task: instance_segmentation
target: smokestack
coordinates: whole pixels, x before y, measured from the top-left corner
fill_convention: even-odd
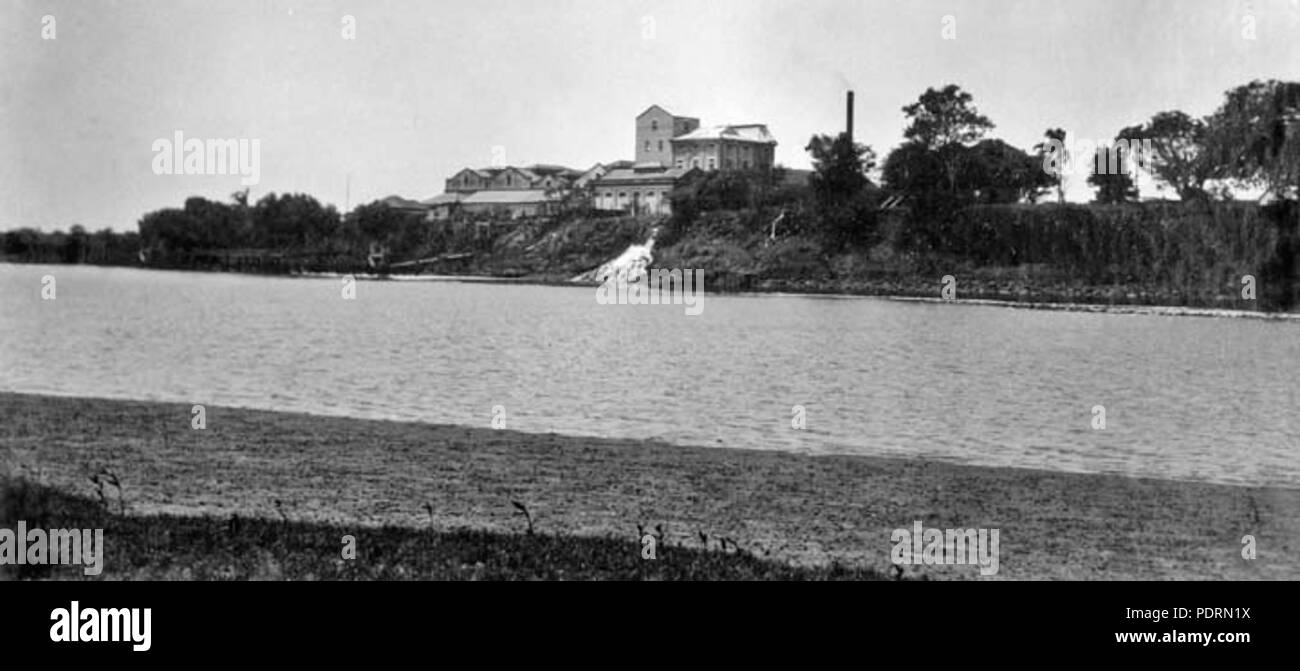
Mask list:
[[[847,93],[846,106],[846,134],[850,143],[853,141],[854,127],[854,92],[850,89]]]

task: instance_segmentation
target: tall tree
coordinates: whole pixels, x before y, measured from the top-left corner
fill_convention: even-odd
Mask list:
[[[928,88],[916,102],[901,108],[910,122],[903,135],[908,141],[918,141],[934,151],[949,144],[969,145],[981,139],[985,132],[994,128],[994,124],[986,117],[979,114],[972,103],[972,96],[953,83],[941,89]]]
[[[861,191],[868,183],[867,173],[876,166],[876,155],[870,146],[851,142],[845,133],[833,138],[827,135],[816,135],[811,138],[806,149],[812,156],[813,171],[809,178],[810,185],[820,200],[848,199]]]
[[[970,148],[954,146],[964,153],[959,181],[963,190],[970,191],[978,203],[1013,203],[1023,201],[1034,202],[1041,192],[1052,184],[1051,176],[1043,170],[1041,161],[999,139],[985,139]]]
[[[1066,132],[1059,128],[1052,128],[1045,131],[1044,135],[1045,141],[1034,146],[1035,156],[1041,163],[1043,171],[1048,177],[1048,186],[1055,187],[1058,198],[1058,203],[1064,203],[1065,181],[1066,166],[1071,158],[1065,144],[1066,140]]]
[[[1184,200],[1208,197],[1205,187],[1207,181],[1218,176],[1220,172],[1206,148],[1206,123],[1202,120],[1193,118],[1183,112],[1174,110],[1157,113],[1142,127],[1138,137],[1151,142],[1147,145],[1154,151],[1145,160],[1153,176],[1168,185]]]
[[[1210,158],[1225,178],[1248,186],[1263,187],[1263,196],[1300,197],[1300,82],[1266,81],[1257,80],[1227,92],[1223,105],[1209,118],[1207,134]]]
[[[1093,168],[1086,182],[1096,188],[1095,202],[1111,204],[1136,201],[1139,197],[1139,191],[1133,177],[1138,167],[1134,158],[1126,147],[1141,137],[1144,127],[1137,125],[1124,128],[1117,134],[1115,148],[1115,166],[1111,165],[1108,147],[1098,147],[1093,157]],[[1120,144],[1119,140],[1126,141]]]
[[[909,122],[903,136],[909,141],[918,143],[939,154],[940,160],[944,167],[950,193],[956,193],[958,174],[965,154],[957,149],[971,144],[981,139],[985,132],[995,127],[987,117],[979,114],[972,103],[972,96],[953,83],[941,89],[928,88],[915,103],[901,108]]]
[[[813,171],[809,176],[809,184],[813,192],[823,234],[836,244],[867,242],[874,233],[874,203],[866,188],[869,183],[867,172],[874,168],[876,160],[875,153],[869,146],[853,143],[848,134],[842,133],[833,139],[825,134],[811,137],[806,149],[812,155]]]

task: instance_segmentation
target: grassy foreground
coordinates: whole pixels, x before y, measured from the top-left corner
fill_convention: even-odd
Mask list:
[[[218,580],[768,580],[881,580],[885,576],[874,571],[841,566],[801,567],[764,559],[742,549],[700,549],[656,544],[653,561],[643,557],[643,546],[631,539],[497,532],[470,529],[440,530],[389,526],[354,528],[342,525],[258,518],[121,514],[111,505],[22,479],[0,478],[0,520],[25,520],[28,529],[103,529],[106,549],[101,576],[86,577],[82,565],[25,565],[0,567],[0,578],[33,579]],[[343,551],[346,537],[356,551],[346,558]]]
[[[1000,579],[1074,578],[1091,579],[1296,579],[1300,574],[1300,491],[959,465],[905,459],[832,457],[674,446],[657,442],[540,435],[453,426],[337,418],[207,406],[207,429],[190,429],[190,405],[2,393],[0,399],[1,526],[12,528],[17,519],[70,527],[102,522],[109,550],[104,576],[112,578],[830,578],[893,578],[891,532],[920,520],[926,528],[1000,528]],[[905,577],[977,578],[976,566],[906,566]],[[658,535],[656,561],[641,559],[642,533]],[[343,535],[357,537],[357,560],[341,559]],[[1242,559],[1242,536],[1256,539],[1257,559]],[[513,503],[528,508],[531,523]]]

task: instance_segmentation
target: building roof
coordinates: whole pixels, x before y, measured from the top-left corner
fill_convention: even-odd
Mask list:
[[[653,110],[657,109],[661,112],[673,117],[672,113],[657,104],[652,104],[641,113],[637,115],[638,119],[644,116],[649,113]]]
[[[740,125],[726,125],[701,127],[691,132],[671,139],[672,142],[710,140],[714,141],[726,140],[767,144],[778,144],[765,125],[761,124],[742,124]]]
[[[505,168],[508,170],[512,170],[524,176],[530,183],[539,179],[539,175],[525,168],[512,167]]]
[[[641,113],[636,116],[637,120],[643,117],[647,114],[656,109],[675,120],[679,120],[694,121],[698,123],[698,118],[692,117],[681,116],[673,114],[658,104],[653,104],[647,108]]]
[[[535,175],[544,176],[550,175],[573,176],[583,174],[584,171],[573,169],[566,166],[547,164],[535,164],[524,168]]]
[[[404,198],[397,195],[391,195],[381,200],[381,203],[388,207],[402,209],[423,209],[424,205],[422,203]]]
[[[545,190],[484,190],[465,196],[460,202],[466,204],[498,204],[503,205],[551,202],[556,198],[548,198]]]
[[[460,192],[452,192],[446,193],[421,201],[421,204],[425,206],[434,206],[453,203],[460,202],[468,195]]]
[[[636,170],[624,168],[619,168],[611,171],[595,182],[597,186],[616,184],[637,184],[672,183],[692,172],[697,171],[697,168],[662,168],[658,170]]]

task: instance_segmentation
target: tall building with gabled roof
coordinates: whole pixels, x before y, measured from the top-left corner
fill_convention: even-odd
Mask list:
[[[636,135],[635,162],[638,166],[655,164],[667,168],[673,166],[673,152],[671,142],[673,138],[690,133],[699,127],[700,123],[697,118],[678,116],[672,114],[658,105],[652,105],[636,117]]]
[[[654,165],[665,168],[683,169],[696,167],[706,171],[759,169],[772,168],[777,143],[765,124],[735,124],[701,127],[698,118],[674,115],[658,105],[652,105],[636,117],[636,132],[635,165],[644,168]]]
[[[741,170],[770,169],[774,163],[774,154],[777,143],[764,124],[736,124],[701,128],[671,140],[674,167],[680,168],[697,167],[707,171],[718,170]]]

